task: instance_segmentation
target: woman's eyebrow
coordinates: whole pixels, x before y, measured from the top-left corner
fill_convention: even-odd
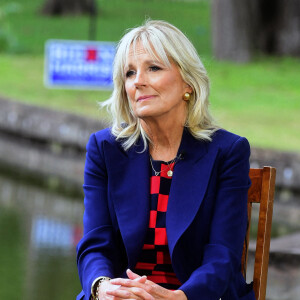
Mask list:
[[[155,64],[164,65],[161,61],[155,60],[146,60],[145,63],[148,64]]]
[[[163,66],[165,65],[161,62],[157,60],[154,60],[150,59],[152,60],[147,60],[143,62],[143,64],[148,66],[149,65],[156,64],[162,66]],[[132,63],[130,63],[124,66],[124,70],[127,70],[135,67],[136,66]]]
[[[164,66],[164,62],[163,64],[162,62],[157,60],[152,60],[152,59],[150,60],[146,60],[142,63],[145,65],[157,64],[163,66]],[[130,63],[126,65],[125,65],[124,69],[126,69],[134,67],[134,64]]]

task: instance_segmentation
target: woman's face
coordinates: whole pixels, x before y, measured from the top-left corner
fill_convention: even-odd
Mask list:
[[[186,111],[186,103],[182,98],[185,92],[192,92],[192,89],[182,79],[178,66],[172,61],[170,67],[165,66],[161,61],[154,60],[147,52],[140,43],[137,43],[135,55],[132,48],[129,52],[129,56],[125,68],[125,89],[135,116],[142,119],[153,118],[166,120],[166,118],[170,118],[174,119],[182,117],[185,121]]]

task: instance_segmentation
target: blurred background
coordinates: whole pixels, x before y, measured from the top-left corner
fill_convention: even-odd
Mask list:
[[[126,29],[139,25],[147,18],[165,20],[180,28],[194,44],[208,71],[211,81],[211,110],[217,121],[222,127],[248,138],[252,147],[251,167],[270,165],[277,167],[277,174],[267,295],[268,300],[295,300],[300,298],[300,104],[300,0],[88,0],[1,0],[0,5],[0,239],[0,299],[73,299],[81,289],[76,268],[75,247],[82,234],[83,195],[81,187],[85,155],[85,145],[91,133],[108,125],[107,112],[99,110],[97,103],[109,98],[111,90],[65,89],[46,88],[43,83],[45,42],[50,39],[118,42]],[[252,236],[255,237],[255,221]],[[247,279],[251,282],[251,270]]]

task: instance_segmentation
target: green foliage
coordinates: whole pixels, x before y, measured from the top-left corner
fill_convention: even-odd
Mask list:
[[[44,252],[40,250],[36,258],[36,266],[35,273],[32,279],[35,282],[33,291],[28,299],[33,300],[40,300],[42,295],[42,300],[51,300],[55,299],[59,300],[70,299],[75,299],[77,294],[82,290],[80,283],[76,266],[76,262],[75,253],[71,253],[74,255],[63,255],[63,253],[56,253],[52,250],[48,251],[46,248]]]
[[[212,84],[211,100],[213,113],[221,125],[230,130],[248,138],[252,146],[298,151],[300,150],[299,126],[300,105],[299,64],[299,60],[295,58],[277,58],[273,57],[269,58],[264,57],[248,64],[243,65],[214,61],[206,64],[209,72]]]
[[[8,22],[7,18],[10,14],[14,14],[20,12],[20,10],[21,6],[19,4],[12,2],[14,3],[9,3],[1,7],[0,8],[0,52],[13,52],[17,51],[18,47],[18,41],[15,35],[11,29],[9,22]]]
[[[62,299],[74,299],[81,289],[76,266],[75,251],[67,254],[62,251],[55,252],[53,249],[36,249],[30,239],[31,216],[26,215],[29,213],[14,208],[4,207],[1,202],[0,211],[0,235],[1,239],[0,254],[0,299],[5,299],[14,300],[25,299],[36,300],[41,299],[45,300]],[[9,201],[11,199],[4,199]]]
[[[21,217],[19,213],[6,208],[1,207],[0,214],[0,234],[1,238],[0,257],[0,299],[8,299],[15,300],[20,299],[20,295],[22,295],[24,289],[25,261],[26,257],[25,256],[24,247],[26,246],[24,238],[24,232],[21,226],[21,222],[20,221]]]
[[[166,0],[153,0],[149,1],[141,0],[97,0],[99,12],[97,22],[97,39],[103,41],[118,41],[126,29],[141,24],[146,18],[161,19],[168,21],[180,27],[191,39],[201,54],[209,54],[211,50],[210,45],[210,26],[209,22],[210,8],[208,0],[193,2]],[[75,16],[53,17],[41,15],[40,12],[42,5],[45,0],[13,0],[22,5],[22,13],[16,18],[10,15],[8,19],[26,52],[34,54],[42,54],[44,50],[44,44],[47,39],[63,39],[84,40],[88,39],[90,20],[88,16]],[[9,3],[9,0],[1,0],[5,3]]]

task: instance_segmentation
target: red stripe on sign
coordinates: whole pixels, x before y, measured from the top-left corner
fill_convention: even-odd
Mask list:
[[[97,59],[97,51],[96,49],[88,48],[86,52],[86,60],[89,61],[96,61]]]

